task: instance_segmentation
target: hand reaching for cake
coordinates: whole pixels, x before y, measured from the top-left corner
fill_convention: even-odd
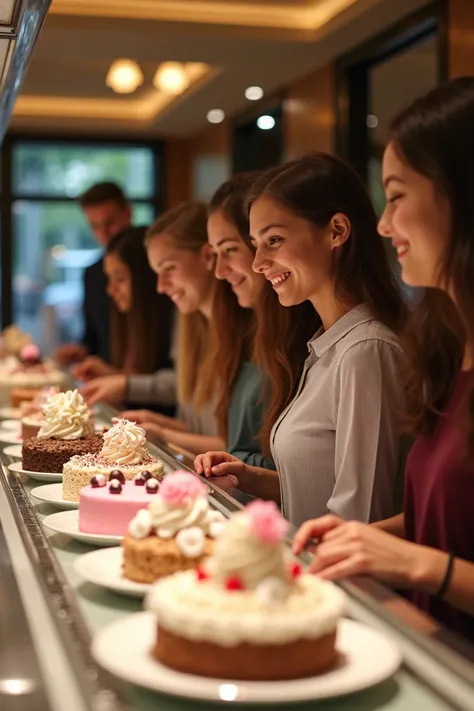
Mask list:
[[[195,471],[199,475],[207,477],[219,477],[233,475],[237,477],[240,481],[247,478],[250,474],[251,467],[246,464],[237,458],[225,452],[214,452],[216,451],[203,454],[197,456],[194,462]]]
[[[118,404],[124,399],[126,390],[126,376],[121,374],[100,377],[90,381],[81,389],[81,393],[89,406],[90,407],[99,402],[107,402],[113,404]]]
[[[72,369],[72,373],[73,377],[84,382],[86,382],[96,378],[117,373],[117,369],[112,366],[97,356],[88,356],[80,363]]]

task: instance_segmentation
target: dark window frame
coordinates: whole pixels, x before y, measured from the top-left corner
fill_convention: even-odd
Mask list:
[[[438,78],[440,83],[446,80],[448,75],[448,9],[446,0],[437,0],[414,13],[348,54],[342,56],[336,63],[336,152],[353,166],[366,182],[369,151],[369,137],[366,120],[369,103],[368,72],[373,66],[393,56],[435,33],[437,37]]]
[[[35,202],[56,202],[73,203],[77,200],[66,196],[48,195],[16,195],[13,189],[13,150],[18,144],[25,143],[44,145],[113,148],[145,148],[151,151],[153,158],[153,194],[148,198],[134,198],[130,200],[133,204],[151,204],[157,216],[164,208],[165,191],[164,187],[165,169],[165,154],[163,141],[133,140],[120,136],[95,136],[91,138],[82,134],[67,134],[61,135],[46,133],[40,135],[20,132],[10,132],[4,139],[1,150],[0,173],[1,188],[0,197],[1,231],[1,302],[0,324],[2,329],[13,322],[13,204],[18,199]]]

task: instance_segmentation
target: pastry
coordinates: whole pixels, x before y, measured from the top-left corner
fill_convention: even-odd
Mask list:
[[[44,420],[37,436],[23,440],[22,453],[22,461],[23,469],[29,471],[61,473],[65,463],[74,455],[97,452],[102,447],[102,438],[95,434],[89,411],[81,395],[75,390],[56,394],[51,397],[43,407]]]
[[[337,657],[336,641],[338,624],[346,609],[345,596],[339,588],[302,571],[300,565],[286,558],[284,539],[288,525],[273,502],[254,501],[247,508],[230,519],[216,543],[211,557],[196,570],[178,573],[155,583],[147,599],[147,607],[157,615],[157,634],[153,654],[159,662],[175,670],[201,676],[240,680],[280,680],[304,678],[324,672],[335,664]]]
[[[158,494],[145,510],[141,510],[130,523],[128,531],[123,543],[123,572],[125,577],[138,582],[150,583],[160,578],[182,570],[193,569],[206,557],[211,553],[214,539],[220,534],[225,520],[221,513],[211,509],[208,501],[206,485],[190,472],[179,471],[168,475],[162,480]]]
[[[154,477],[161,478],[164,470],[163,463],[151,455],[147,449],[145,431],[135,423],[124,419],[114,420],[114,425],[103,434],[102,446],[93,454],[87,454],[83,456],[75,456],[65,463],[63,469],[63,498],[72,501],[79,501],[81,488],[88,485],[93,476],[103,475],[107,480],[113,470],[120,470],[126,480],[131,480],[136,475],[146,470]]]

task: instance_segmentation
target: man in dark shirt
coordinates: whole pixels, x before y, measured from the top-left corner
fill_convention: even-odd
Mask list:
[[[56,350],[55,356],[60,364],[66,366],[81,360],[87,355],[96,355],[109,362],[109,338],[108,333],[109,305],[106,291],[107,283],[103,268],[103,257],[100,260],[86,269],[84,275],[84,335],[81,344],[65,344]],[[93,186],[82,195],[79,201],[95,237],[102,247],[106,248],[113,236],[131,224],[131,207],[120,187],[112,182],[103,182]]]

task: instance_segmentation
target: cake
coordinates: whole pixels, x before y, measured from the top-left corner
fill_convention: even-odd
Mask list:
[[[21,412],[21,421],[22,439],[36,437],[44,421],[43,407],[51,397],[60,391],[56,386],[49,388],[44,388],[36,394],[34,398],[28,402],[23,401],[20,406]]]
[[[10,402],[12,407],[21,407],[25,403],[33,401],[35,397],[37,397],[41,390],[40,388],[33,388],[15,387],[10,390]]]
[[[10,356],[0,361],[0,389],[10,397],[11,405],[16,408],[24,400],[32,399],[41,388],[51,386],[64,387],[67,375],[62,371],[49,359],[42,359],[39,349],[33,343],[22,347],[19,357]]]
[[[0,356],[3,358],[9,356],[18,356],[22,348],[32,343],[32,339],[30,335],[23,331],[17,325],[11,325],[2,330],[0,337]]]
[[[240,680],[283,680],[305,678],[327,671],[337,660],[336,640],[338,624],[346,609],[345,595],[339,588],[303,571],[298,563],[287,558],[284,537],[288,526],[274,503],[256,500],[232,517],[215,544],[212,556],[196,570],[179,573],[156,582],[147,598],[147,607],[157,615],[157,634],[152,653],[159,662],[172,669],[200,676]]]
[[[93,454],[86,454],[82,456],[74,456],[63,465],[63,498],[72,501],[79,501],[81,489],[89,484],[93,476],[103,475],[107,480],[113,471],[120,471],[126,480],[130,480],[145,470],[158,479],[163,475],[164,468],[163,463],[151,455],[147,449],[145,431],[134,422],[123,419],[116,419],[113,426],[103,434],[102,446]]]
[[[183,570],[194,569],[211,553],[214,539],[220,534],[224,525],[224,516],[219,512],[211,509],[208,501],[206,485],[190,472],[178,471],[164,477],[157,495],[145,510],[140,510],[130,523],[128,532],[123,542],[123,573],[126,578],[143,583],[151,583],[160,578]]]
[[[104,535],[124,536],[127,532],[130,522],[140,509],[145,509],[156,496],[159,489],[159,482],[146,470],[136,475],[132,481],[127,481],[120,470],[116,470],[109,475],[108,480],[101,474],[92,477],[90,484],[81,489],[79,503],[79,530],[88,533]]]
[[[62,472],[63,466],[72,456],[98,452],[102,445],[102,438],[95,434],[89,411],[82,397],[77,390],[54,394],[46,403],[43,408],[44,420],[36,437],[24,439],[22,449],[22,465],[24,470],[40,472]]]

